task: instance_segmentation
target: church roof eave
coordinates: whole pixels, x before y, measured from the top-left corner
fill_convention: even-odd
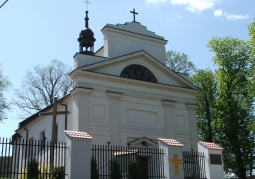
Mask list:
[[[53,109],[53,104],[50,105],[46,107],[34,114],[20,122],[19,125],[18,129],[15,130],[15,132],[16,132],[24,127],[35,120],[39,117],[41,116],[39,115],[41,112],[45,112],[51,109],[52,107]],[[70,93],[64,97],[62,97],[62,98],[58,100],[58,104],[62,101],[68,99],[71,95],[71,93]]]
[[[157,40],[164,41],[165,45],[168,41],[169,40],[165,40],[163,37],[155,35],[155,36],[146,35],[130,31],[122,29],[116,28],[115,25],[111,24],[108,24],[104,26],[101,31],[104,33],[104,32],[106,29],[107,28],[113,29],[114,30],[121,31],[123,32],[132,34],[142,36],[147,38],[151,38]]]
[[[95,53],[96,56],[96,52],[97,53],[105,47],[103,46],[99,48]]]

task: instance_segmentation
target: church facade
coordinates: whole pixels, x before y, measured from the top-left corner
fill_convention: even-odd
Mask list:
[[[102,30],[104,37],[104,46],[94,53],[94,46],[95,40],[93,32],[88,26],[88,12],[86,12],[85,27],[81,32],[78,39],[79,43],[79,52],[74,55],[74,68],[70,75],[74,82],[73,89],[69,95],[59,100],[57,110],[69,110],[71,114],[61,115],[57,116],[56,136],[58,141],[64,141],[64,130],[79,131],[88,133],[92,138],[92,144],[107,144],[108,140],[113,145],[120,145],[145,146],[157,147],[157,139],[162,138],[175,139],[185,145],[184,150],[197,149],[197,140],[196,107],[194,97],[198,90],[195,86],[190,83],[187,75],[175,72],[166,67],[165,56],[165,46],[167,42],[163,37],[157,35],[153,32],[149,31],[146,27],[135,21],[117,25],[107,24]],[[33,140],[50,140],[52,128],[52,116],[40,116],[39,112],[49,112],[53,110],[53,105],[48,107],[28,118],[20,123],[16,133],[20,134],[24,139]]]

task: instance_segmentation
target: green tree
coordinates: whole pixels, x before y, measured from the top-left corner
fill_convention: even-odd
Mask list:
[[[253,116],[254,88],[253,81],[251,80],[254,76],[254,65],[250,55],[251,53],[251,46],[246,42],[232,37],[220,38],[215,37],[209,41],[208,46],[215,54],[213,61],[218,67],[216,75],[218,84],[217,100],[215,104],[214,113],[216,117],[215,126],[217,134],[215,137],[216,143],[220,144],[224,149],[223,155],[224,159],[224,167],[226,172],[234,174],[241,179],[246,179],[247,169],[253,159],[250,154],[253,152],[254,142],[251,126],[254,120]]]
[[[213,142],[214,134],[215,136],[215,131],[213,122],[215,122],[214,108],[216,100],[216,90],[217,84],[215,74],[209,69],[202,70],[201,68],[201,70],[197,70],[194,75],[190,78],[190,81],[199,88],[199,92],[195,97],[196,104],[199,106],[197,110],[197,115],[198,135],[200,140],[202,141]]]
[[[190,61],[188,56],[186,54],[170,50],[166,52],[166,66],[170,68],[171,69],[176,72],[185,73],[189,75],[192,75],[194,72],[196,68],[194,64]]]
[[[30,115],[36,112],[53,103],[54,96],[62,97],[67,95],[71,89],[72,85],[72,81],[68,74],[71,70],[70,66],[65,65],[60,61],[56,60],[52,60],[50,64],[51,65],[43,66],[38,65],[34,67],[33,71],[28,71],[24,79],[23,79],[21,87],[19,89],[15,89],[15,97],[13,100],[13,104],[20,108],[24,113],[25,111],[24,115]]]
[[[254,59],[255,53],[255,18],[254,20],[248,27],[249,36],[252,38],[249,40],[249,44],[250,44],[252,48],[251,53],[251,55]],[[250,163],[249,168],[250,172],[249,172],[251,176],[253,171],[253,170],[255,167],[255,160],[254,160]],[[255,120],[252,127],[253,135],[255,134]],[[251,158],[254,158],[255,157],[253,153],[251,153]],[[253,77],[252,81],[255,82],[255,80]],[[254,142],[255,144],[255,141]]]
[[[251,46],[252,44],[252,53],[255,54],[255,18],[254,20],[248,27],[249,36],[251,37],[250,41],[249,42]]]
[[[8,78],[2,75],[1,64],[0,65],[0,123],[4,119],[6,115],[5,111],[9,109],[9,106],[5,98],[4,99],[4,94],[3,94],[10,86],[10,81],[9,83]]]

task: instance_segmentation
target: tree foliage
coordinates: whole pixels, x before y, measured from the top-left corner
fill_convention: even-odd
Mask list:
[[[10,83],[7,78],[2,75],[1,64],[0,65],[0,122],[4,119],[6,110],[10,109],[9,108],[9,106],[5,98],[4,99],[4,95],[3,93],[9,88],[10,84]]]
[[[186,54],[170,50],[166,52],[166,66],[173,70],[173,71],[183,73],[190,75],[192,75],[193,74],[195,69],[196,69],[195,65],[190,61],[188,56]]]
[[[56,60],[52,60],[50,64],[46,66],[42,66],[38,65],[34,67],[33,71],[28,71],[24,79],[23,79],[21,87],[19,89],[15,89],[15,97],[13,100],[13,104],[23,110],[25,115],[28,114],[30,115],[53,103],[53,96],[62,97],[68,94],[72,86],[72,81],[68,74],[71,70],[70,66],[65,65],[60,61]]]
[[[197,70],[194,75],[190,78],[190,81],[199,88],[199,92],[195,97],[196,104],[200,107],[197,110],[197,116],[198,134],[199,138],[201,141],[212,142],[215,134],[215,130],[213,122],[215,121],[214,108],[216,100],[216,89],[217,81],[215,75],[216,74],[209,69],[204,69],[206,70],[200,69],[202,70]]]
[[[215,38],[208,42],[208,46],[215,54],[213,61],[218,67],[216,75],[218,84],[217,99],[214,109],[214,114],[216,118],[214,123],[217,134],[215,136],[215,141],[224,148],[223,156],[224,158],[224,167],[226,172],[233,173],[240,178],[245,178],[249,167],[252,162],[253,158],[251,155],[254,147],[254,141],[253,134],[251,130],[251,126],[254,120],[253,115],[254,89],[253,79],[254,77],[254,65],[253,60],[250,55],[251,53],[251,46],[246,42],[232,37],[220,38]]]
[[[248,27],[249,35],[251,38],[249,42],[252,47],[252,52],[254,56],[255,52],[255,18],[254,20]]]

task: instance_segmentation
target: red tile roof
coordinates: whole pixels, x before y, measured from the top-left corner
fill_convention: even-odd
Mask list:
[[[86,132],[72,131],[65,131],[67,130],[63,131],[69,136],[72,138],[77,138],[88,139],[92,139],[92,137],[88,134]]]
[[[159,138],[157,139],[165,143],[170,146],[174,146],[183,147],[184,145],[176,140],[172,139],[169,139]]]
[[[218,145],[215,144],[210,142],[199,142],[199,143],[209,149],[222,150],[224,149]]]

